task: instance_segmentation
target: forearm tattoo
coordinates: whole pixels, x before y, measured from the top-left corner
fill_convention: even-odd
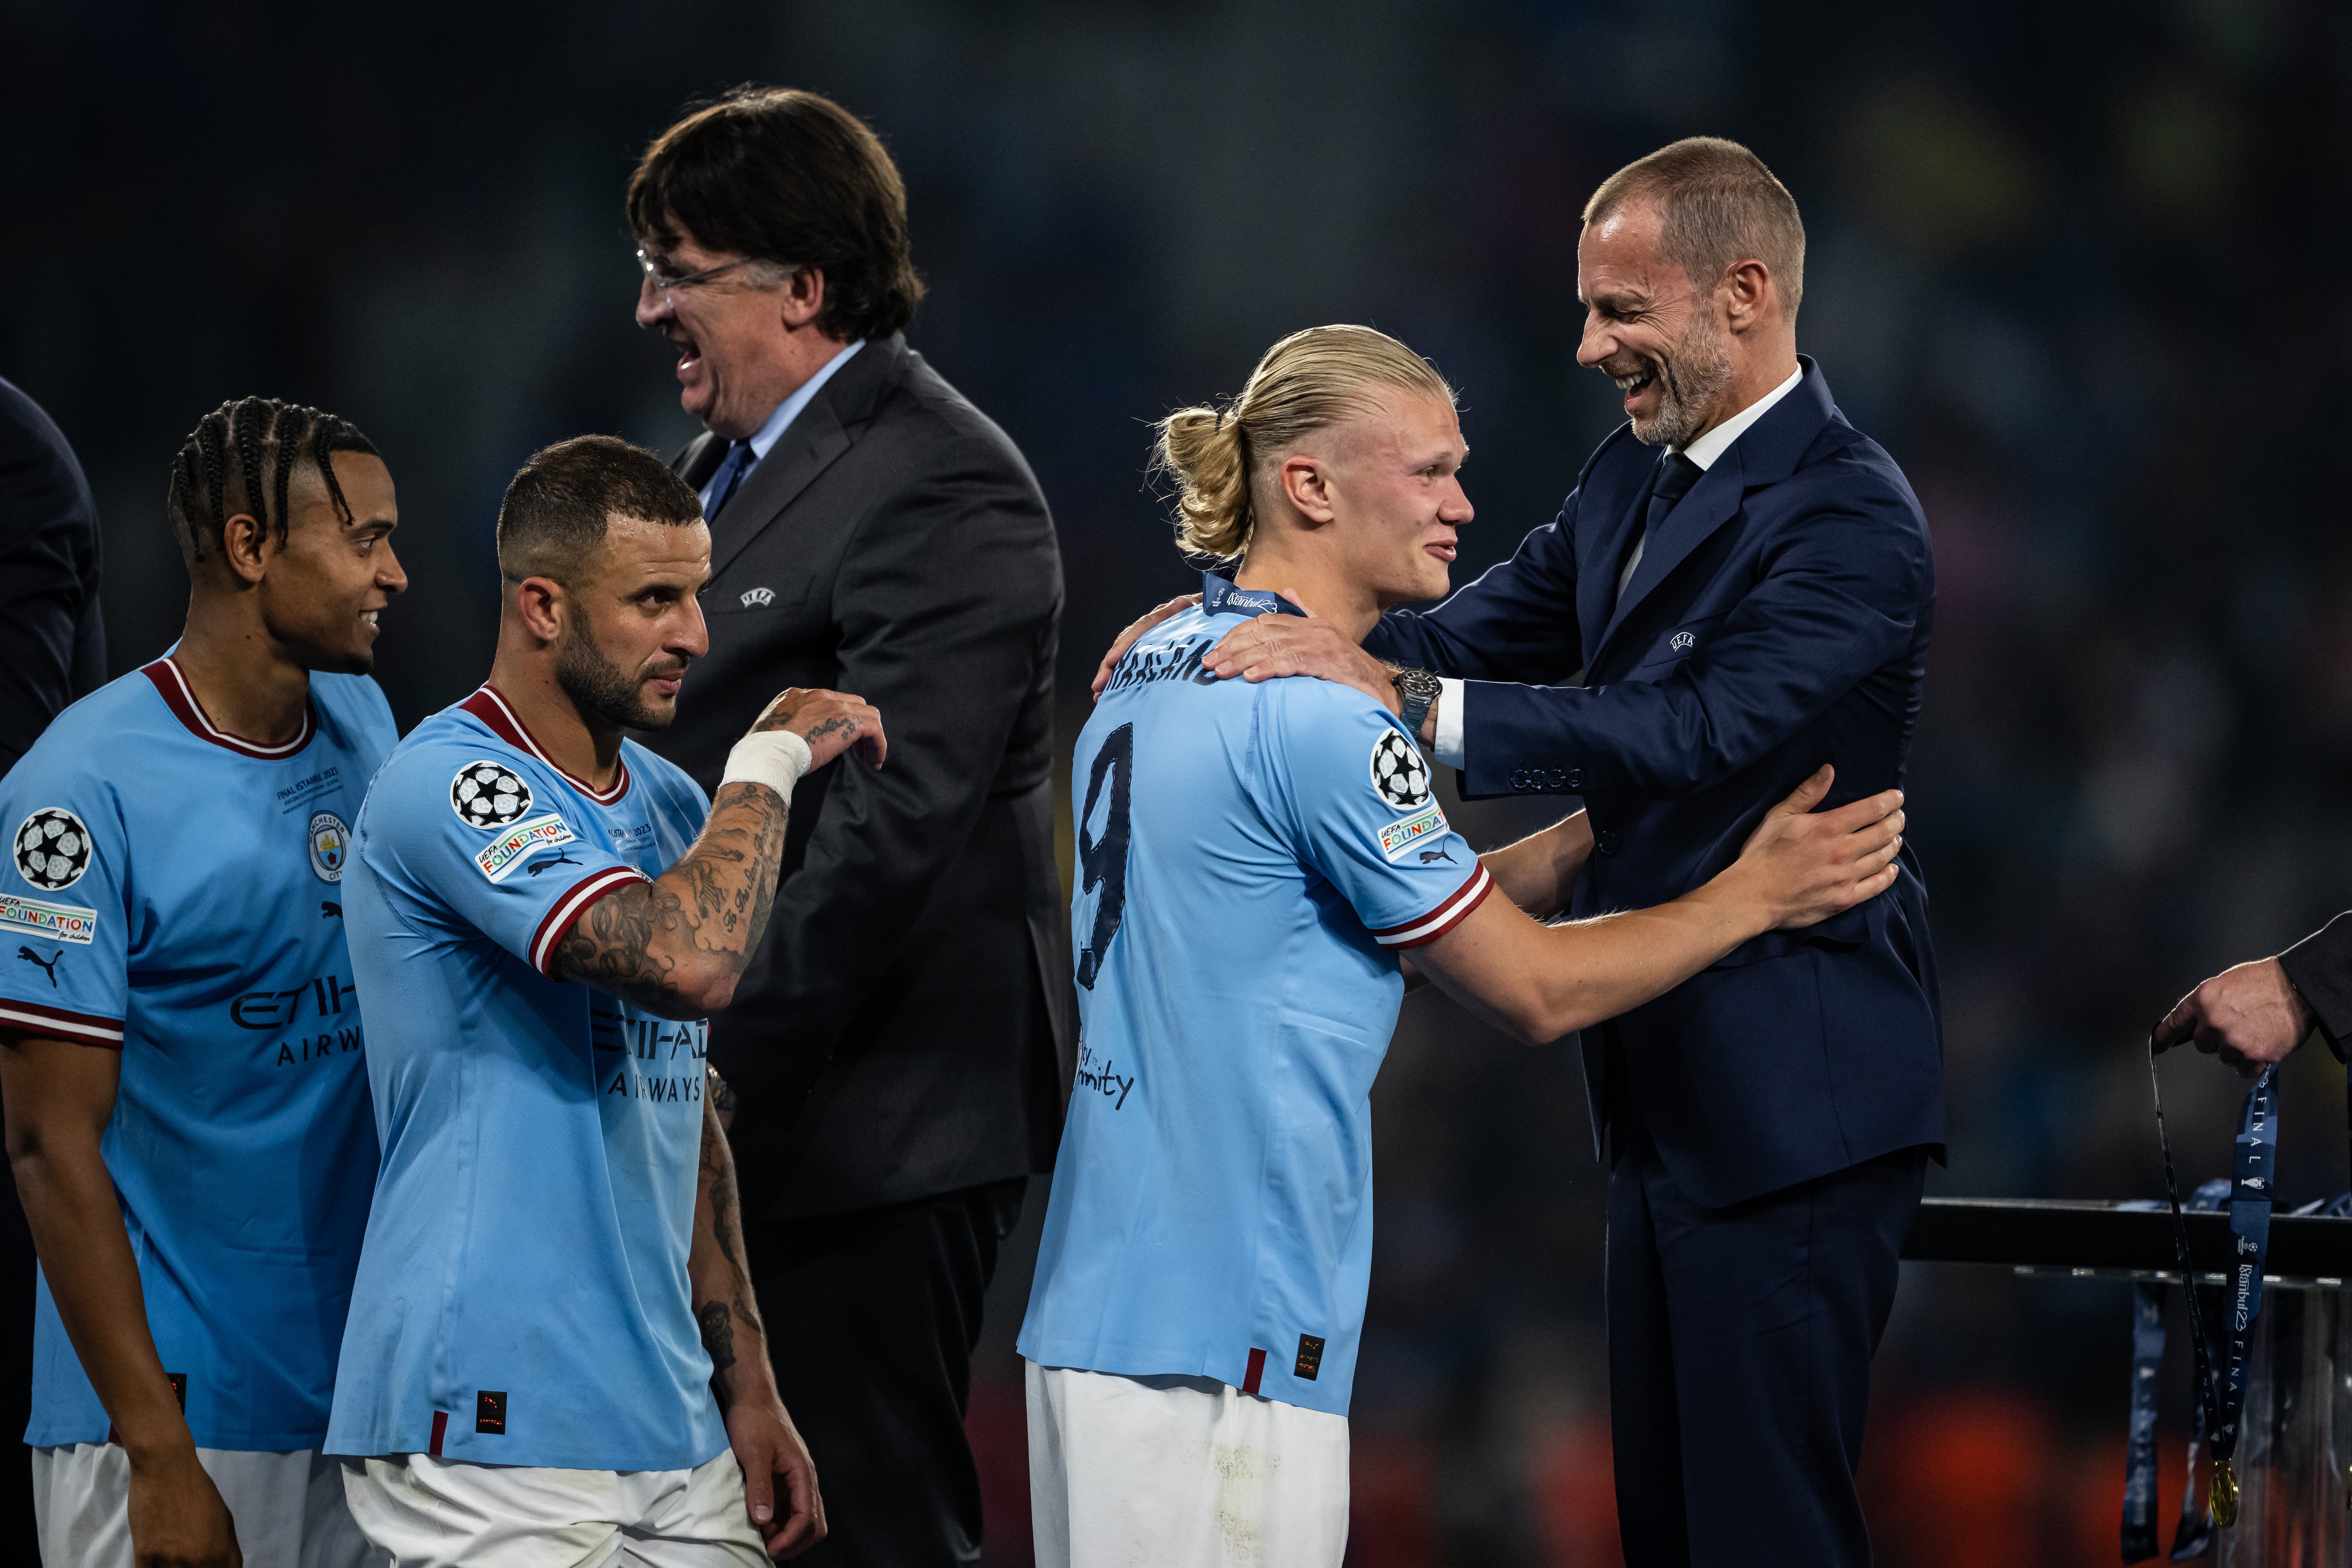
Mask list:
[[[730,1151],[714,1116],[705,1115],[699,1179],[708,1202],[711,1237],[723,1267],[719,1279],[709,1282],[712,1292],[697,1306],[697,1317],[702,1341],[710,1356],[716,1381],[723,1392],[726,1373],[739,1360],[734,1335],[739,1324],[756,1340],[765,1334],[748,1274],[740,1218],[740,1195]]]
[[[653,883],[625,887],[594,902],[557,944],[557,973],[670,1016],[683,1005],[674,973],[675,961],[655,952],[656,945],[709,952],[740,976],[767,923],[774,897],[787,816],[786,803],[758,784],[736,784],[723,786],[702,834],[688,855]]]

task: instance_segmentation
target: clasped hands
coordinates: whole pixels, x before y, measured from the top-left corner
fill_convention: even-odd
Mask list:
[[[1281,595],[1307,612],[1304,616],[1272,614],[1256,616],[1234,628],[1202,657],[1202,667],[1222,679],[1240,678],[1255,682],[1283,677],[1307,676],[1359,689],[1392,713],[1402,712],[1402,700],[1392,682],[1391,668],[1366,651],[1286,589]],[[1141,635],[1202,601],[1199,595],[1190,595],[1162,603],[1125,628],[1103,658],[1091,685],[1098,699],[1115,666]],[[1435,715],[1433,709],[1419,737],[1426,743],[1433,741]]]

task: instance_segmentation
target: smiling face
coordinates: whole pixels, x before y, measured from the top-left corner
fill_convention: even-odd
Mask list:
[[[372,668],[380,611],[408,582],[391,544],[398,519],[394,487],[384,462],[374,455],[345,451],[331,455],[336,479],[352,513],[347,521],[308,458],[296,464],[289,479],[287,533],[283,542],[268,542],[257,584],[257,602],[265,628],[305,669],[362,674]]]
[[[681,405],[716,434],[729,440],[748,439],[796,385],[784,308],[796,282],[776,282],[772,265],[705,247],[679,227],[676,245],[666,247],[648,237],[641,240],[646,255],[666,276],[680,277],[743,262],[713,278],[662,289],[650,276],[643,278],[635,317],[640,327],[657,331],[676,347]]]
[[[565,593],[570,610],[556,660],[556,681],[582,711],[618,727],[643,731],[667,728],[675,719],[677,694],[689,664],[708,651],[709,638],[697,595],[710,575],[710,538],[703,522],[676,525],[615,516],[585,573]]]
[[[1662,216],[1654,203],[1630,202],[1583,230],[1578,251],[1579,296],[1589,310],[1578,355],[1580,364],[1599,369],[1617,383],[1636,437],[1647,444],[1681,447],[1731,410],[1720,406],[1735,375],[1730,340],[1717,290],[1698,291],[1683,266],[1665,258]]]
[[[1443,398],[1389,389],[1379,395],[1371,409],[1331,428],[1328,493],[1341,569],[1382,606],[1441,597],[1450,590],[1450,566],[1458,553],[1458,532],[1475,515],[1459,477],[1467,452],[1454,408]]]

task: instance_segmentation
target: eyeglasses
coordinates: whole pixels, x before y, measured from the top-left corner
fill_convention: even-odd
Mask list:
[[[737,268],[761,263],[761,258],[747,257],[689,273],[678,274],[667,271],[656,258],[640,247],[635,253],[645,281],[667,298],[673,289],[702,284]],[[766,264],[778,266],[788,277],[799,269],[797,264]]]

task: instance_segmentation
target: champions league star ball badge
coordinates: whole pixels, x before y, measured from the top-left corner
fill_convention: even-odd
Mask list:
[[[315,875],[329,884],[339,883],[345,866],[349,845],[349,831],[345,823],[333,813],[320,812],[311,816],[309,826],[309,846],[310,860]]]
[[[35,811],[19,825],[13,841],[15,868],[30,886],[44,891],[56,891],[70,886],[81,878],[90,864],[92,849],[87,827],[78,816],[67,809],[51,807]]]
[[[520,819],[531,807],[532,796],[530,788],[518,775],[494,762],[485,760],[469,763],[456,775],[451,787],[451,805],[458,816],[470,826],[486,831],[498,829]]]
[[[1370,780],[1385,803],[1399,810],[1409,810],[1426,805],[1431,799],[1428,772],[1418,752],[1402,734],[1391,730],[1376,742],[1370,756]]]

